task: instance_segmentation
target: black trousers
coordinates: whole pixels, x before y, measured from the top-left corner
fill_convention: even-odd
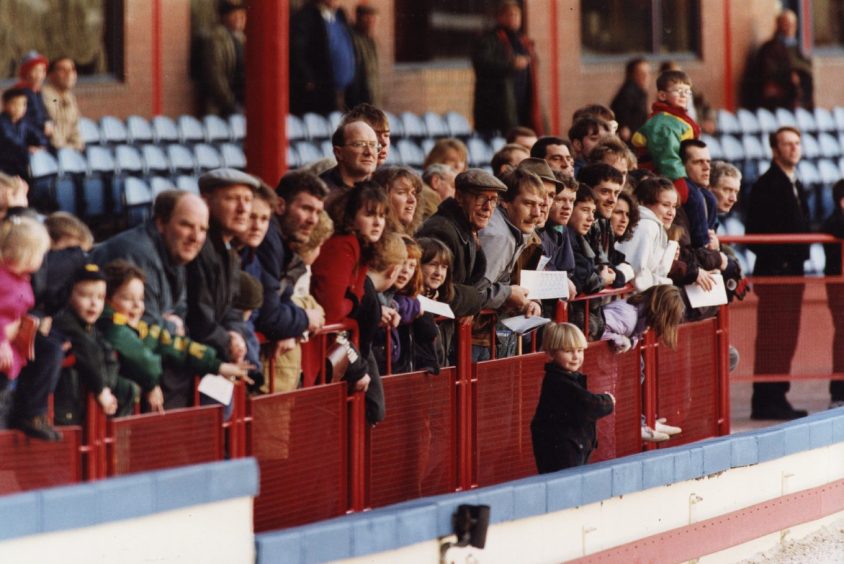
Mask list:
[[[47,413],[49,395],[55,390],[61,373],[61,367],[64,357],[61,340],[51,336],[45,337],[38,332],[34,342],[35,358],[24,367],[18,377],[15,390],[12,417],[20,419],[29,419]]]

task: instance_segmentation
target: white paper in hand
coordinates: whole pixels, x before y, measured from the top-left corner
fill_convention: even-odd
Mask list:
[[[453,311],[447,303],[439,302],[419,295],[417,298],[424,312],[430,313],[451,319],[455,318]]]
[[[688,284],[685,288],[690,304],[692,308],[697,308],[709,306],[717,306],[727,304],[727,297],[723,277],[719,272],[711,274],[714,283],[713,288],[709,291],[704,291],[701,287],[696,284]]]
[[[222,376],[213,374],[206,374],[200,381],[198,388],[200,392],[225,405],[229,405],[231,403],[234,387],[234,383]]]
[[[501,320],[499,321],[512,331],[518,334],[523,334],[528,332],[535,328],[539,327],[551,322],[551,320],[547,318],[536,316],[528,318],[523,315],[520,315]]]
[[[519,285],[528,290],[528,298],[532,300],[543,299],[568,298],[569,290],[567,273],[564,271],[540,271],[522,270]]]

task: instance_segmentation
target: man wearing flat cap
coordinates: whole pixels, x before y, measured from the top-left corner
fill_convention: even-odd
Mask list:
[[[187,327],[191,338],[214,347],[222,358],[230,362],[242,362],[246,354],[245,329],[242,312],[234,308],[233,304],[239,290],[240,260],[232,246],[233,238],[245,233],[248,227],[254,193],[260,188],[260,180],[236,169],[222,168],[207,172],[199,178],[200,195],[207,203],[210,217],[208,234],[204,245],[198,256],[187,267]]]
[[[478,232],[487,226],[497,205],[499,196],[508,189],[500,180],[480,169],[470,169],[459,174],[455,179],[456,191],[455,196],[447,199],[440,204],[438,211],[427,220],[416,233],[416,237],[431,237],[441,240],[453,253],[452,278],[455,289],[454,298],[449,304],[457,317],[474,316],[481,310],[486,299],[484,276],[486,269],[486,258],[479,241]]]

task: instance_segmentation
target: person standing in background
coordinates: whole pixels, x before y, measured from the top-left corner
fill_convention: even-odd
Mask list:
[[[368,103],[379,107],[381,103],[381,90],[377,47],[375,39],[375,30],[378,23],[378,12],[373,6],[361,4],[357,6],[355,24],[351,31],[351,37],[355,52],[356,66],[356,71],[354,80],[348,88],[346,94],[347,107],[352,108],[361,103]]]

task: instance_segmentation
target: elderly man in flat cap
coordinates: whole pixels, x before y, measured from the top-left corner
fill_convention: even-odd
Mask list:
[[[248,227],[254,193],[260,188],[260,179],[234,169],[223,168],[207,172],[199,178],[200,194],[207,204],[210,215],[209,229],[205,243],[198,256],[187,267],[187,327],[191,338],[214,347],[221,357],[230,362],[242,362],[246,356],[245,327],[242,313],[232,305],[237,294],[240,274],[240,261],[231,243],[236,236],[245,233]]]

